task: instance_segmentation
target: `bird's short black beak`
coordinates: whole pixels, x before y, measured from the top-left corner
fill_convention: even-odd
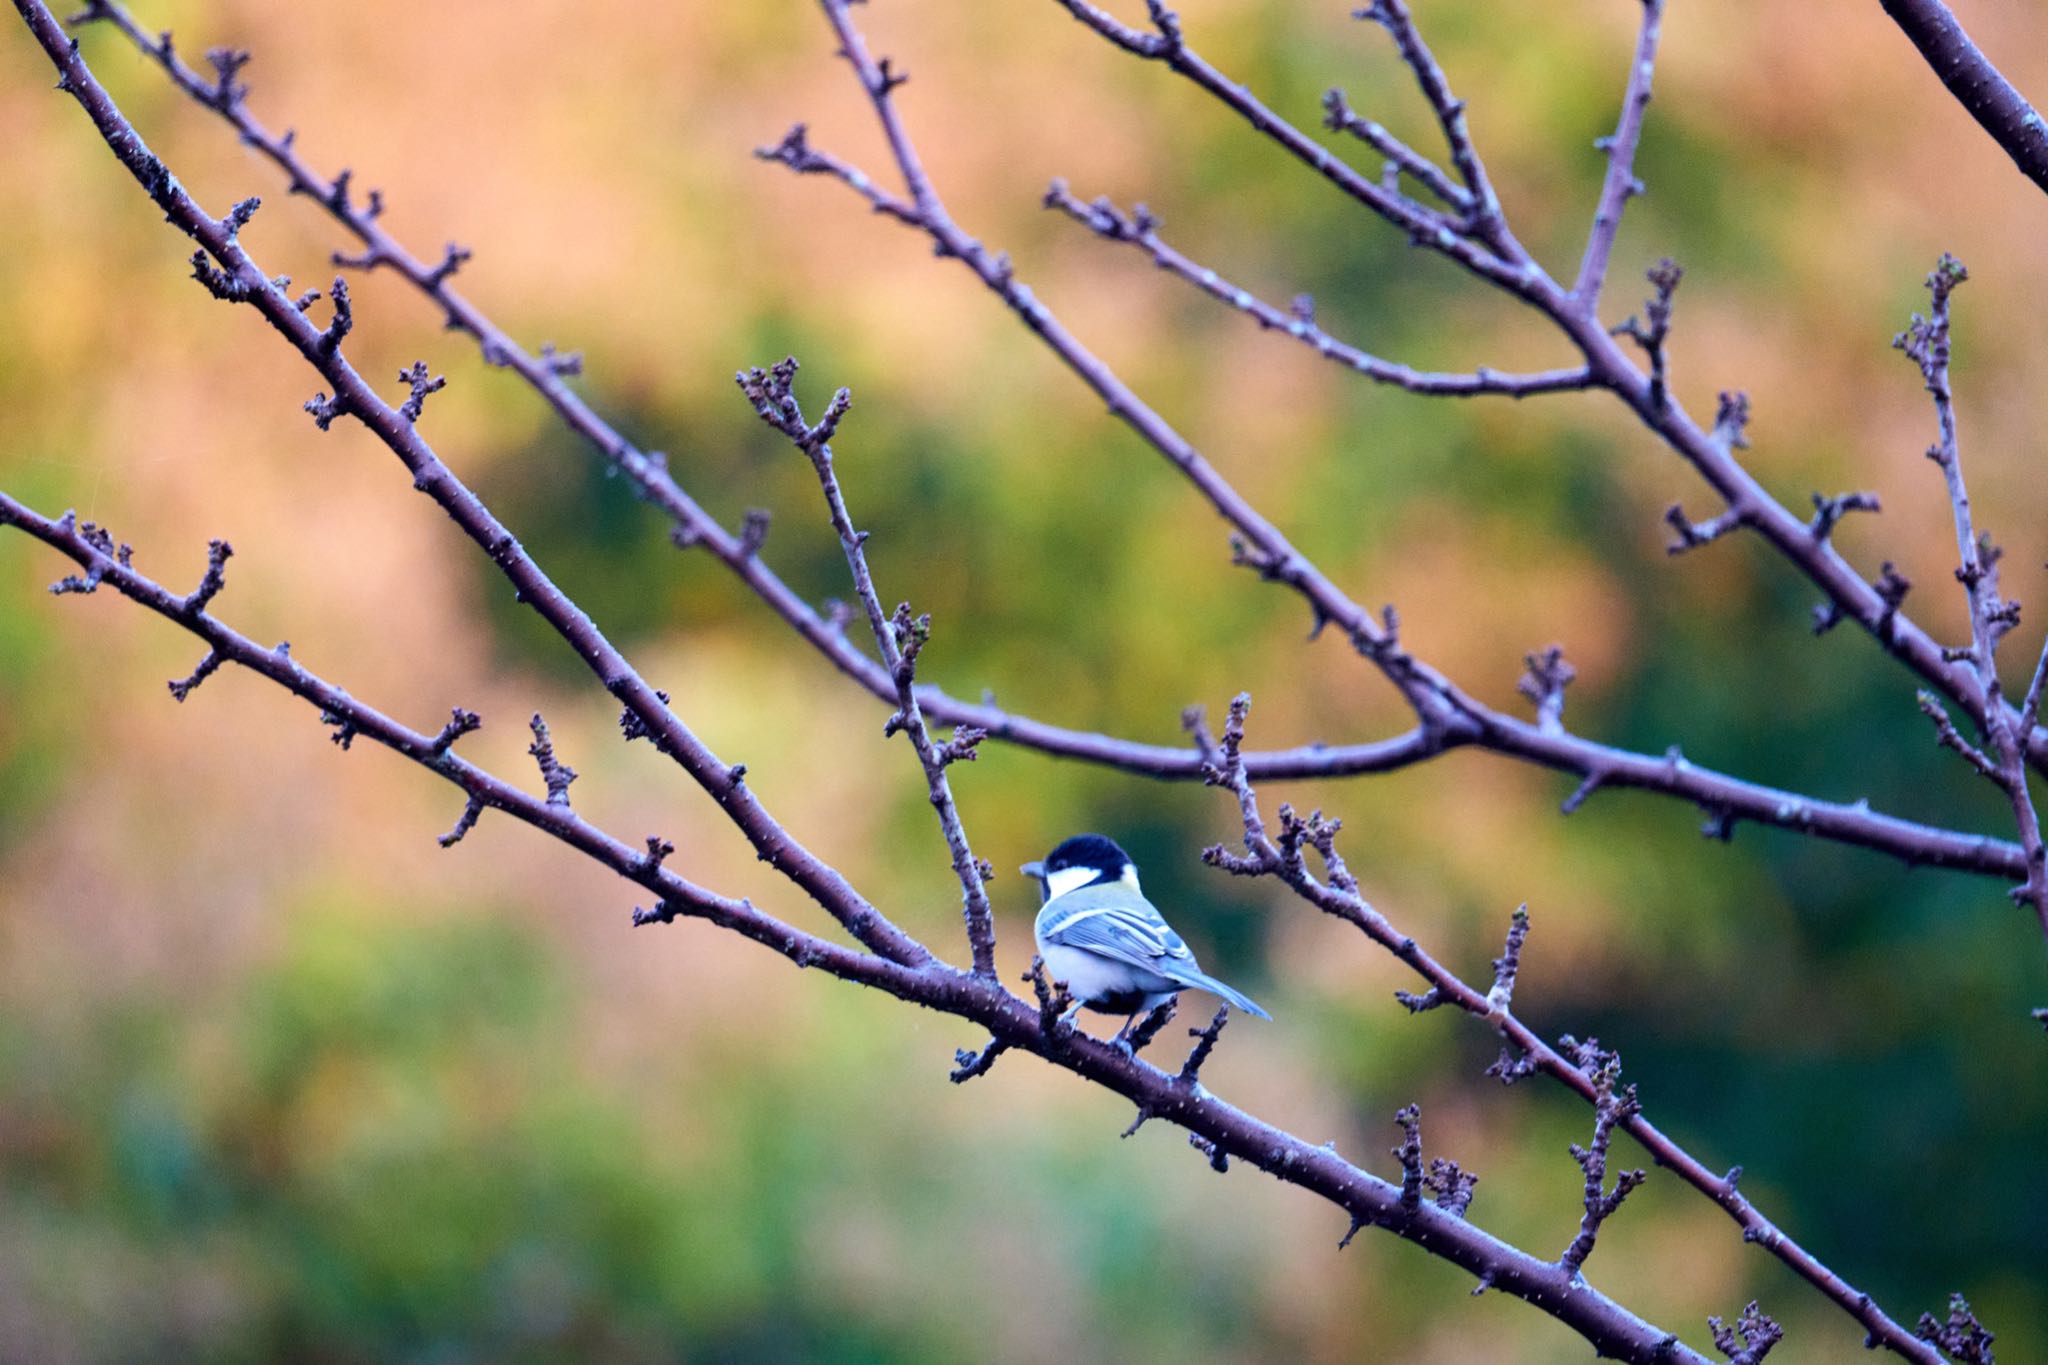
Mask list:
[[[1022,865],[1019,870],[1025,876],[1042,881],[1046,878],[1043,861],[1033,861]]]

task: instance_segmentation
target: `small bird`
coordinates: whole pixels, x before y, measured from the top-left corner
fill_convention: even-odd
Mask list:
[[[1136,866],[1120,846],[1102,835],[1082,834],[1063,841],[1042,861],[1025,864],[1020,871],[1039,882],[1044,903],[1033,928],[1037,947],[1052,980],[1065,982],[1076,1001],[1068,1020],[1084,1005],[1099,1012],[1129,1016],[1116,1038],[1123,1042],[1136,1020],[1187,988],[1200,988],[1255,1016],[1272,1017],[1246,996],[1201,971],[1191,950],[1141,893]]]

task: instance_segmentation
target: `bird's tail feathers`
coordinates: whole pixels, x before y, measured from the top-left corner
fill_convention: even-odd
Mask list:
[[[1222,999],[1237,1009],[1260,1018],[1270,1020],[1271,1015],[1248,997],[1224,983],[1199,971],[1183,970],[1177,973],[1177,979],[1183,984],[1201,989]]]

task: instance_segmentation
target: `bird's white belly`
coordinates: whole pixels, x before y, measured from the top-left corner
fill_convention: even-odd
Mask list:
[[[1157,974],[1083,950],[1063,945],[1040,945],[1049,978],[1054,981],[1064,981],[1077,1001],[1097,1001],[1109,996],[1140,992],[1159,995],[1161,999],[1172,992],[1173,984]]]

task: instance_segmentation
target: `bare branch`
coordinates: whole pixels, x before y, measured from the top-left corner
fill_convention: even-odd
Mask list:
[[[1614,1129],[1641,1111],[1633,1085],[1619,1086],[1620,1064],[1618,1054],[1601,1050],[1596,1039],[1576,1046],[1568,1036],[1565,1043],[1579,1069],[1590,1074],[1594,1086],[1595,1128],[1590,1147],[1573,1144],[1569,1150],[1584,1174],[1583,1210],[1579,1232],[1560,1258],[1560,1265],[1577,1274],[1593,1249],[1601,1226],[1648,1177],[1642,1169],[1619,1172],[1611,1192],[1606,1187],[1607,1159]]]
[[[1956,752],[1983,776],[1995,783],[2003,784],[2003,776],[1997,763],[1975,746],[1962,737],[1938,699],[1930,692],[1922,690],[1916,694],[1919,708],[1935,727],[1939,744]]]
[[[1244,875],[1277,877],[1309,904],[1351,924],[1406,964],[1429,984],[1428,994],[1403,998],[1411,1010],[1450,1004],[1487,1023],[1503,1040],[1501,1054],[1485,1073],[1507,1084],[1540,1072],[1566,1086],[1600,1110],[1599,1057],[1588,1054],[1582,1066],[1578,1047],[1567,1040],[1572,1056],[1551,1046],[1512,1012],[1512,994],[1530,924],[1525,906],[1515,913],[1502,957],[1494,962],[1494,988],[1483,994],[1442,965],[1366,900],[1336,854],[1333,822],[1318,821],[1318,832],[1271,837],[1241,757],[1249,698],[1235,700],[1221,737],[1210,735],[1196,710],[1185,718],[1210,760],[1210,781],[1235,795],[1246,853],[1234,856],[1218,846],[1204,852],[1204,861]],[[1608,1086],[1609,1129],[1619,1127],[1637,1141],[1662,1168],[1673,1172],[1727,1213],[1743,1230],[1744,1240],[1762,1246],[1865,1327],[1873,1340],[1922,1365],[1941,1365],[1941,1361],[1875,1303],[1786,1234],[1736,1188],[1740,1168],[1724,1173],[1712,1170],[1647,1120],[1637,1108],[1619,1105]],[[1325,861],[1328,879],[1316,879],[1300,857],[1288,858],[1282,846],[1291,837],[1295,847],[1313,847]],[[1304,823],[1283,810],[1288,823]]]
[[[928,962],[930,954],[855,893],[845,879],[782,829],[736,775],[679,719],[586,614],[558,588],[507,529],[441,459],[402,412],[391,407],[306,317],[284,290],[262,272],[225,225],[202,210],[153,152],[83,62],[74,44],[39,0],[19,0],[17,8],[63,78],[66,90],[87,114],[109,148],[175,226],[219,263],[224,277],[247,289],[245,298],[334,388],[308,406],[323,427],[344,413],[362,423],[401,461],[416,488],[434,500],[507,578],[522,601],[533,607],[611,693],[638,716],[662,751],[679,764],[724,810],[767,862],[797,882],[863,944],[905,966]]]
[[[1677,538],[1664,547],[1664,554],[1680,555],[1718,540],[1732,531],[1738,531],[1749,524],[1749,515],[1738,508],[1731,507],[1720,515],[1704,521],[1694,521],[1686,516],[1684,504],[1674,502],[1664,510],[1664,524],[1672,529]]]
[[[1350,632],[1353,644],[1370,657],[1378,656],[1385,659],[1391,675],[1396,674],[1421,688],[1427,696],[1428,689],[1421,685],[1431,680],[1421,677],[1413,660],[1403,652],[1399,651],[1390,629],[1376,635],[1368,633],[1362,637],[1359,631]],[[1154,35],[1143,35],[1146,46],[1142,50],[1148,55],[1167,61],[1178,69],[1185,69],[1184,64],[1189,55],[1177,21],[1170,13],[1155,3],[1152,8],[1154,25],[1158,32]],[[254,264],[235,256],[234,252],[221,249],[202,234],[195,232],[196,236],[214,250],[225,268],[217,272],[220,282],[230,291],[238,290],[247,291],[242,297],[264,308],[264,287],[256,284],[249,273]],[[1474,716],[1473,712],[1459,710],[1457,703],[1460,699],[1451,694],[1448,683],[1444,683],[1442,692],[1436,694],[1447,702],[1448,711],[1439,712],[1418,706],[1418,715],[1422,722],[1422,733],[1424,740],[1440,749],[1454,742],[1478,742],[1474,738],[1464,735],[1448,738],[1453,733],[1445,716]],[[1258,545],[1257,550],[1272,569],[1277,580],[1299,589],[1305,584],[1313,585],[1313,567],[1281,555],[1273,554],[1270,546]],[[1318,843],[1304,831],[1304,826],[1292,820],[1283,811],[1283,825],[1279,838],[1279,856],[1283,864],[1291,860],[1285,849],[1293,848],[1291,862],[1300,863],[1299,851],[1301,843],[1307,842],[1324,853],[1326,862],[1334,855],[1326,843]],[[130,161],[130,167],[158,202],[175,211],[182,191],[178,191],[158,163],[157,174],[145,175],[135,162]],[[929,194],[929,186],[910,164],[906,163],[906,177],[918,202],[918,210],[921,220],[928,224],[936,222],[941,228],[951,226],[944,218],[943,209],[939,209],[935,218],[929,206],[936,204],[936,199]],[[648,730],[649,735],[667,750],[673,744],[674,736],[670,728],[660,724],[659,714],[666,712],[666,707],[655,708],[644,704],[636,709],[633,698],[628,700],[628,709]],[[31,24],[64,73],[67,88],[78,94],[79,85],[72,68],[61,59],[37,23],[37,15],[31,10],[40,11],[42,18],[47,19],[47,11],[42,11],[39,5],[24,3],[22,7]],[[875,78],[869,85],[870,92],[880,107],[885,105],[893,89],[901,83],[901,76],[884,62],[875,67]],[[1247,1154],[1242,1150],[1232,1148],[1224,1138],[1197,1131],[1192,1137],[1213,1154],[1220,1166],[1227,1150],[1242,1157]],[[332,402],[337,410],[328,415],[337,415],[344,410],[361,416],[366,410],[355,405],[356,401],[352,394],[344,394],[340,381],[336,380],[337,396]],[[993,274],[1008,284],[1009,268],[1007,262],[999,257],[988,258],[984,253],[981,263],[973,263],[977,269],[985,262]],[[227,247],[239,250],[234,244],[233,215],[229,219],[212,225],[222,237]],[[738,787],[740,768],[722,768],[719,775],[725,783],[732,787]],[[330,712],[341,717],[339,723],[346,735],[356,733],[354,721],[345,712]],[[452,266],[444,270],[429,273],[433,288],[439,288]],[[377,409],[373,409],[362,419],[376,430],[372,417],[381,419],[385,410],[380,403]],[[1231,758],[1237,767],[1240,781],[1244,770],[1244,758],[1233,746]],[[336,198],[345,206],[348,202],[345,182],[336,184]],[[1329,871],[1332,887],[1341,887],[1344,880],[1334,866]],[[843,19],[843,13],[832,0],[827,0],[827,10],[838,20]],[[233,71],[224,69],[221,82],[224,87],[231,84]],[[1494,1282],[1494,1270],[1489,1266],[1483,1273],[1483,1282]],[[1659,1351],[1668,1351],[1670,1339],[1662,1339],[1657,1343]],[[1587,774],[1589,784],[1597,778],[1605,781],[1606,773]],[[299,339],[288,327],[279,327],[298,344]],[[492,544],[491,549],[494,556],[504,553],[504,547]],[[92,113],[93,103],[81,94],[81,101]],[[619,690],[613,679],[606,678],[607,686]],[[161,44],[167,58],[170,53],[169,42]],[[416,480],[425,477],[420,469],[414,468]],[[650,710],[658,712],[656,718],[651,720],[645,713]],[[451,507],[451,513],[460,522],[464,519]],[[1660,394],[1652,406],[1662,406],[1662,398]],[[1242,718],[1239,714],[1237,727],[1241,736]],[[425,473],[432,476],[440,472],[429,468]],[[281,286],[266,286],[277,292],[281,293]],[[339,407],[345,400],[352,406],[346,409]],[[92,571],[98,568],[96,561],[87,567]],[[303,313],[303,308],[294,302],[294,309]],[[239,103],[239,97],[222,103]],[[662,906],[665,913],[669,903],[664,899]],[[1353,1209],[1354,1220],[1362,1215]],[[848,57],[852,60],[856,54],[849,50]],[[571,639],[571,644],[582,644],[577,639]],[[1367,616],[1367,625],[1372,626],[1371,618]],[[402,458],[409,452],[399,450]],[[321,372],[330,373],[324,365]],[[124,151],[123,160],[130,160]],[[569,638],[569,632],[564,630],[565,638]],[[1678,765],[1673,765],[1674,771],[1679,771]],[[1595,1338],[1596,1345],[1601,1344],[1599,1338]],[[408,460],[409,467],[413,467],[413,461]],[[515,585],[520,580],[514,575]],[[174,211],[173,222],[178,221]],[[118,144],[115,151],[122,152]],[[861,65],[856,58],[856,68]],[[75,64],[75,52],[71,58]],[[105,92],[99,92],[102,100]],[[138,140],[134,145],[140,149]]]
[[[1371,0],[1353,16],[1379,23],[1387,30],[1413,74],[1442,131],[1460,177],[1470,194],[1474,230],[1509,257],[1520,253],[1518,247],[1509,246],[1499,204],[1467,125],[1465,102],[1453,95],[1446,75],[1416,27],[1404,0]]]
[[[1377,121],[1361,117],[1349,105],[1343,91],[1332,88],[1323,96],[1324,126],[1330,130],[1350,133],[1380,152],[1394,169],[1413,178],[1460,215],[1469,215],[1474,203],[1471,192],[1455,183],[1447,173],[1433,161],[1416,152]]]
[[[1389,624],[1346,595],[1218,473],[1202,454],[1095,356],[1016,277],[1007,257],[991,251],[955,224],[924,173],[892,101],[875,95],[879,72],[840,3],[822,0],[842,50],[869,95],[916,202],[904,220],[930,236],[939,255],[960,261],[1009,307],[1124,422],[1179,470],[1237,533],[1239,560],[1304,597],[1317,624],[1336,625],[1357,652],[1385,674],[1416,710],[1419,729],[1402,741],[1397,767],[1467,744],[1575,774],[1594,785],[1637,786],[1686,796],[1706,809],[1734,811],[1743,818],[1857,842],[1879,839],[1893,845],[1896,832],[1860,803],[1833,804],[1755,786],[1650,756],[1617,751],[1566,734],[1546,735],[1536,726],[1484,706],[1401,647]],[[1964,835],[1911,839],[1916,863],[1960,855],[1966,865],[1981,862],[1994,845],[2010,876],[2022,876],[2016,847]],[[1090,25],[1153,53],[1156,37],[1123,28],[1107,15],[1075,0],[1058,1]],[[1798,543],[1810,551],[1813,542],[1799,522]],[[834,162],[871,189],[872,179]],[[992,735],[1005,736],[1001,725],[985,725]],[[1244,92],[1231,83],[1232,100]],[[1260,105],[1260,118],[1275,118]],[[1875,595],[1857,579],[1858,590]]]
[[[1645,191],[1633,168],[1651,92],[1664,0],[1640,0],[1644,14],[1615,132],[1600,143],[1609,160],[1591,230],[1571,295],[1572,302],[1587,317],[1595,319],[1608,265],[1627,201]],[[1661,364],[1658,371],[1661,392]]]
[[[1174,19],[1170,39],[1164,27],[1150,36],[1130,28],[1087,0],[1057,0],[1061,7],[1087,27],[1135,55],[1163,62],[1213,96],[1342,192],[1402,230],[1413,244],[1443,254],[1482,277],[1519,292],[1541,273],[1495,214],[1467,235],[1445,216],[1372,181],[1259,100],[1245,85],[1228,77],[1205,59],[1186,41]],[[1446,86],[1433,87],[1428,74],[1416,72],[1441,122],[1454,120],[1459,131],[1451,140],[1455,160],[1463,133],[1462,104],[1451,97]],[[1406,21],[1404,4],[1377,4],[1360,16],[1387,22],[1385,16],[1397,13]],[[1491,187],[1476,192],[1482,206],[1491,199]]]
[[[401,405],[399,411],[408,423],[417,423],[423,413],[426,397],[445,388],[446,380],[443,376],[428,377],[428,369],[424,361],[415,361],[410,367],[399,372],[398,379],[409,386],[409,395]]]
[[[659,452],[642,452],[562,381],[581,372],[580,358],[547,345],[530,354],[449,283],[449,276],[413,253],[377,221],[382,199],[373,192],[368,206],[356,207],[347,192],[347,172],[328,181],[298,154],[289,135],[272,135],[242,104],[222,110],[207,99],[208,85],[167,46],[152,39],[116,3],[98,5],[89,17],[109,22],[163,69],[172,82],[226,119],[240,139],[283,171],[292,189],[318,203],[366,246],[349,264],[392,269],[437,304],[450,328],[474,337],[486,362],[514,371],[580,436],[674,521],[677,544],[702,548],[737,577],[841,672],[880,699],[894,703],[894,686],[885,669],[850,643],[836,625],[791,590],[758,556],[766,530],[766,513],[750,514],[741,530],[729,532],[676,482]],[[920,702],[934,723],[973,728],[1008,743],[1155,777],[1191,779],[1199,776],[1200,756],[1189,750],[1064,728],[986,704],[960,700],[928,685],[918,686]],[[1436,747],[1417,733],[1388,740],[1344,745],[1317,743],[1246,757],[1256,776],[1317,778],[1392,770],[1433,755]],[[760,154],[801,172],[831,174],[875,200],[877,207],[922,227],[915,206],[883,195],[863,173],[808,147],[800,124],[779,145]],[[321,397],[311,408],[324,424],[346,413],[346,405]],[[336,345],[346,332],[347,285],[338,284]],[[302,311],[319,297],[317,291],[294,301]]]
[[[1858,622],[1922,679],[1981,723],[1984,703],[1969,674],[1825,542],[1816,544],[1807,522],[1774,498],[1733,456],[1743,446],[1746,403],[1726,393],[1712,430],[1704,429],[1671,398],[1656,355],[1648,376],[1634,366],[1588,307],[1599,290],[1563,289],[1512,238],[1503,223],[1495,240],[1501,255],[1460,234],[1440,215],[1362,177],[1196,53],[1176,24],[1173,39],[1128,28],[1085,0],[1057,0],[1060,6],[1103,37],[1135,55],[1163,62],[1353,198],[1416,241],[1444,252],[1474,275],[1540,311],[1584,354],[1594,387],[1611,391],[1721,496],[1740,524],[1754,526],[1771,547],[1824,592],[1828,601],[1816,618],[1818,631],[1846,618]],[[1603,275],[1621,205],[1635,188],[1632,163],[1650,80],[1662,0],[1645,0],[1644,25],[1615,137],[1607,145],[1609,169],[1581,273],[1586,279]],[[1134,414],[1122,396],[1104,392],[1072,355],[1070,343],[1013,299],[1011,306],[1109,401],[1109,407],[1179,465],[1186,459],[1186,442]],[[2048,730],[2035,727],[2023,735],[2030,763],[2048,773]]]
[[[766,529],[765,513],[751,514],[736,535],[720,526],[672,478],[661,455],[638,450],[561,382],[581,367],[549,346],[531,356],[376,222],[381,200],[372,192],[369,208],[354,208],[343,184],[326,182],[297,155],[288,136],[275,138],[239,106],[221,112],[242,139],[284,170],[294,190],[318,200],[384,264],[395,270],[442,306],[450,326],[475,337],[487,362],[513,369],[576,431],[675,521],[676,543],[705,548],[843,673],[877,697],[895,703],[895,686],[886,669],[851,645],[830,613],[820,614],[785,585],[758,555]],[[1533,751],[1512,728],[1494,726],[1473,739],[1494,751],[1580,776],[1578,800],[1609,780],[1742,811],[1743,817],[1890,852],[1911,862],[1956,867],[2002,876],[2024,875],[2017,847],[1871,814],[1864,803],[1824,803],[1693,768],[1676,789],[1666,784],[1668,770],[1657,760],[1566,736],[1549,736]],[[1152,776],[1183,779],[1200,776],[1201,756],[1194,751],[1067,729],[920,685],[916,694],[930,721],[1054,754]],[[1320,778],[1398,770],[1467,742],[1425,726],[1391,739],[1355,744],[1312,744],[1244,756],[1255,779]],[[110,2],[94,16],[113,22],[183,88],[205,103],[207,85]],[[830,171],[864,193],[879,193],[865,175],[807,147],[800,128],[769,156],[804,171]],[[1714,439],[1739,447],[1747,407],[1740,395],[1726,395]],[[308,406],[323,426],[348,410],[344,401],[323,396]],[[1005,259],[997,256],[991,283],[1011,284]],[[910,223],[926,226],[914,206],[899,203]],[[1482,369],[1476,382],[1543,376],[1498,376]],[[1695,776],[1714,788],[1712,792],[1691,791]],[[295,301],[302,310],[317,294]]]
[[[1486,996],[1489,1012],[1504,1014],[1511,1008],[1513,992],[1520,966],[1520,955],[1529,931],[1530,919],[1526,903],[1514,910],[1501,957],[1493,960],[1494,981]]]
[[[1817,492],[1811,495],[1816,512],[1810,524],[1810,532],[1816,540],[1827,538],[1844,515],[1852,511],[1881,512],[1881,501],[1876,493],[1858,491],[1831,496],[1824,496]]]
[[[1952,94],[2030,179],[2048,192],[2048,131],[2040,114],[1978,48],[1942,0],[1880,0],[1884,8]]]
[[[949,1080],[957,1085],[987,1073],[995,1061],[1007,1047],[1001,1040],[991,1039],[979,1052],[962,1049],[955,1052],[955,1067],[949,1074]]]
[[[481,728],[482,720],[476,713],[460,708],[452,708],[450,719],[435,737],[430,750],[436,756],[447,753],[458,739]]]
[[[541,715],[537,712],[531,717],[530,725],[534,738],[527,752],[534,758],[544,780],[549,805],[569,806],[568,788],[578,774],[557,758],[548,728]]]
[[[1919,706],[1935,723],[1939,742],[1957,752],[2006,795],[2027,861],[2027,878],[2010,894],[2032,909],[2044,935],[2048,937],[2048,849],[2030,787],[2025,738],[2039,714],[2043,669],[2048,667],[2048,643],[2016,719],[2005,704],[1997,657],[2001,642],[2019,621],[2019,606],[2001,595],[1998,566],[2000,551],[1976,528],[1964,473],[1950,375],[1951,345],[1951,302],[1954,291],[1970,277],[1960,262],[1945,253],[1927,280],[1931,304],[1928,316],[1915,315],[1893,344],[1915,362],[1936,409],[1938,438],[1926,454],[1944,473],[1960,559],[1956,575],[1968,597],[1971,644],[1944,653],[1973,670],[1981,703],[1983,748],[1966,742],[1935,698],[1923,691]]]
[[[70,521],[49,521],[0,493],[0,525],[14,525],[91,569],[129,598],[195,634],[227,659],[275,681],[340,723],[437,773],[467,793],[470,802],[447,843],[467,832],[486,804],[541,830],[657,894],[655,909],[636,912],[636,922],[664,922],[680,915],[699,917],[763,943],[798,964],[981,1024],[991,1031],[990,1049],[1026,1049],[1126,1097],[1142,1111],[1186,1127],[1190,1141],[1220,1172],[1234,1156],[1326,1198],[1347,1212],[1355,1224],[1390,1227],[1453,1263],[1542,1307],[1612,1357],[1626,1360],[1700,1362],[1697,1353],[1671,1349],[1671,1337],[1562,1271],[1500,1241],[1443,1208],[1403,1210],[1401,1189],[1344,1161],[1328,1146],[1314,1146],[1208,1097],[1195,1080],[1227,1015],[1223,1012],[1204,1030],[1180,1075],[1170,1075],[1065,1025],[1058,1012],[1070,1002],[1065,990],[1046,980],[1042,961],[1032,964],[1037,1006],[1021,1001],[997,983],[929,960],[915,968],[796,930],[743,901],[718,896],[669,872],[653,840],[645,854],[593,827],[564,805],[519,790],[436,745],[436,737],[406,728],[302,667],[284,649],[267,650],[212,618],[183,613],[180,598],[127,567]]]
[[[1683,268],[1669,258],[1664,258],[1645,273],[1655,292],[1644,303],[1642,318],[1632,316],[1611,330],[1613,335],[1628,337],[1639,345],[1652,363],[1646,401],[1652,409],[1663,410],[1668,400],[1668,364],[1666,351],[1676,290],[1683,277]],[[1662,0],[1645,0],[1647,10]]]
[[[1562,717],[1566,689],[1576,676],[1576,671],[1565,658],[1562,646],[1553,644],[1539,654],[1535,652],[1525,656],[1525,671],[1517,685],[1517,690],[1535,706],[1539,731],[1553,735],[1563,733]]]
[[[1159,238],[1157,219],[1141,205],[1125,215],[1104,197],[1086,204],[1073,195],[1063,180],[1054,180],[1045,195],[1046,207],[1057,209],[1106,240],[1133,245],[1147,255],[1156,266],[1255,320],[1262,329],[1279,331],[1298,340],[1330,360],[1382,384],[1420,394],[1456,396],[1502,395],[1517,398],[1586,389],[1594,380],[1584,365],[1525,374],[1506,373],[1482,366],[1474,373],[1425,372],[1379,358],[1335,338],[1315,323],[1313,304],[1304,296],[1284,312],[1194,261]]]
[[[938,816],[963,898],[963,914],[976,974],[992,979],[996,975],[994,917],[984,886],[983,863],[973,855],[945,770],[953,762],[972,757],[980,734],[958,733],[950,743],[939,745],[930,732],[915,687],[916,658],[929,636],[929,617],[912,620],[907,602],[892,617],[884,614],[864,551],[867,534],[856,530],[834,467],[830,441],[851,406],[850,391],[840,388],[816,423],[807,423],[793,388],[798,365],[792,356],[766,371],[756,367],[737,376],[738,383],[757,413],[808,457],[816,473],[858,597],[866,611],[877,648],[895,684],[898,710],[887,728],[909,736],[925,774],[929,800]]]
[[[483,813],[486,803],[480,796],[472,794],[455,824],[447,833],[438,837],[437,842],[444,849],[452,847],[459,842],[473,829]]]
[[[1199,1029],[1189,1029],[1188,1033],[1196,1042],[1176,1077],[1177,1083],[1184,1087],[1194,1088],[1197,1084],[1200,1072],[1213,1052],[1230,1013],[1230,1007],[1225,1004],[1219,1006],[1209,1024]]]
[[[202,613],[225,586],[225,563],[234,553],[232,546],[226,540],[214,539],[209,543],[207,568],[201,582],[183,601],[183,610],[188,613]]]
[[[222,665],[224,660],[216,651],[209,651],[190,674],[182,679],[170,681],[167,686],[175,700],[181,703]]]

